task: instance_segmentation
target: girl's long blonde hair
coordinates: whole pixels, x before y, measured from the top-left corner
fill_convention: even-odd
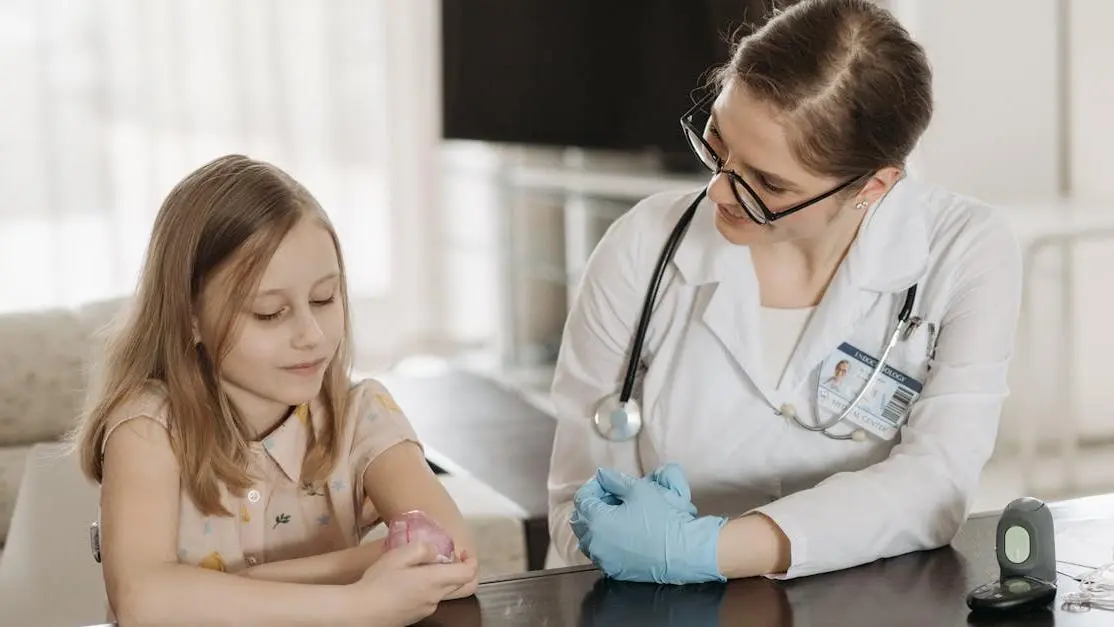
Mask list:
[[[264,271],[283,238],[302,218],[318,220],[332,237],[340,267],[340,295],[346,332],[334,359],[328,367],[323,385],[324,406],[330,417],[319,431],[311,433],[303,465],[303,480],[324,480],[340,457],[349,382],[351,339],[348,293],[338,236],[318,204],[306,189],[277,167],[236,154],[215,159],[187,176],[169,194],[156,217],[137,293],[112,329],[91,382],[83,415],[72,436],[85,474],[98,483],[102,480],[104,439],[113,414],[156,385],[167,400],[171,442],[180,467],[182,483],[198,510],[207,515],[232,515],[221,502],[221,485],[237,496],[253,483],[248,468],[250,438],[246,426],[223,393],[220,383],[221,363],[237,333],[238,313],[259,284]],[[229,294],[222,294],[223,307],[212,340],[203,346],[195,341],[193,322],[202,292],[218,271],[228,273]]]

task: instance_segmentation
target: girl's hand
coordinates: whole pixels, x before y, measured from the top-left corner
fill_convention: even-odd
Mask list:
[[[360,615],[391,625],[410,625],[432,614],[440,602],[476,577],[477,559],[463,552],[459,561],[451,563],[436,563],[436,550],[426,543],[413,543],[388,551],[368,569],[360,580],[349,586],[354,596],[353,603]]]

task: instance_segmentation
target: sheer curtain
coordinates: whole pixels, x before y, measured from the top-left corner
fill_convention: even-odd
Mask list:
[[[339,229],[350,276],[358,338],[366,350],[385,355],[429,332],[432,259],[424,225],[434,209],[436,190],[426,178],[439,134],[436,94],[436,0],[355,0],[97,0],[0,0],[0,84],[4,113],[0,118],[0,312],[66,306],[126,295],[133,290],[154,215],[171,186],[193,168],[221,154],[236,152],[271,161],[293,174],[316,195]]]

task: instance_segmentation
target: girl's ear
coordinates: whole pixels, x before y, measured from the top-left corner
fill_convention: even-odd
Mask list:
[[[199,330],[199,325],[198,320],[196,315],[191,317],[191,323],[193,339],[193,343],[197,345],[201,344],[201,336]]]

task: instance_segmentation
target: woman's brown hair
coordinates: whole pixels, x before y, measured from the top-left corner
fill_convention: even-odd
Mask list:
[[[775,13],[763,26],[736,41],[729,62],[716,70],[711,80],[718,89],[742,85],[749,93],[775,107],[783,116],[792,149],[799,160],[814,173],[846,181],[888,166],[902,167],[928,125],[932,115],[932,75],[924,50],[889,12],[868,0],[803,0]]]
[[[258,285],[271,258],[286,234],[302,219],[317,220],[331,235],[340,267],[340,296],[345,318],[345,336],[325,375],[323,391],[325,409],[331,418],[320,431],[311,434],[303,466],[303,479],[325,480],[339,458],[349,380],[351,342],[348,299],[343,262],[336,234],[318,203],[305,188],[276,166],[238,155],[227,155],[204,165],[179,182],[166,197],[155,220],[137,293],[110,334],[87,396],[86,409],[73,436],[85,474],[99,483],[102,479],[104,442],[108,427],[129,402],[155,390],[166,399],[171,443],[180,467],[182,484],[201,513],[209,515],[231,515],[221,502],[221,486],[239,496],[254,481],[248,472],[250,438],[245,424],[229,402],[220,385],[221,362],[236,337],[240,310]],[[219,295],[224,308],[204,346],[196,340],[194,322],[202,292],[220,272],[228,291]]]

